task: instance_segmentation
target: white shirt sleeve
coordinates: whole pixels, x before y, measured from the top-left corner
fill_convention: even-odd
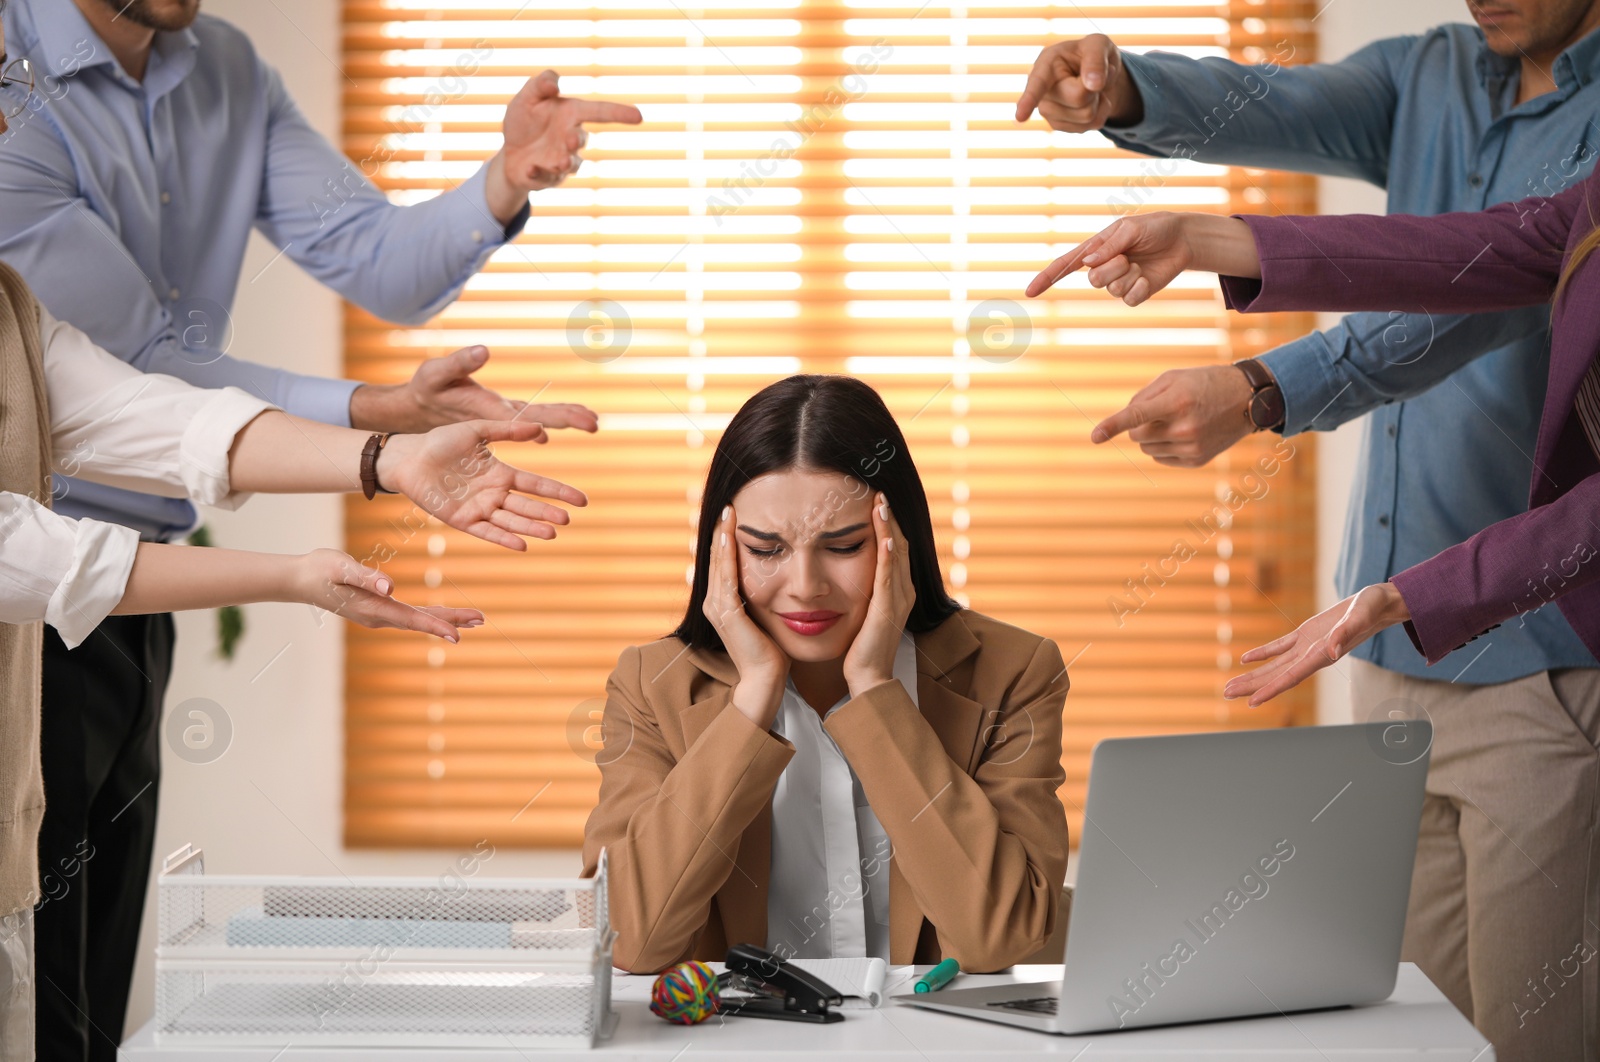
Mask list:
[[[109,613],[123,597],[137,550],[138,533],[128,528],[92,520],[76,520],[57,514],[25,495],[0,491],[0,622],[25,623],[42,619],[55,628],[68,648],[77,647]]]
[[[247,497],[232,491],[227,458],[237,432],[272,404],[235,389],[203,390],[167,376],[141,373],[97,346],[83,333],[40,309],[40,326],[51,426],[51,467],[58,473],[233,509]],[[54,513],[36,499],[0,491],[0,621],[14,624],[43,620],[55,628],[69,648],[81,643],[121,600],[137,553],[138,534],[130,529],[94,520],[76,520]]]
[[[83,332],[40,309],[40,327],[51,421],[52,469],[60,474],[171,497],[188,497],[199,503],[233,509],[249,496],[233,493],[229,482],[228,455],[236,434],[260,413],[276,407],[235,388],[200,389],[169,376],[142,373],[95,345]]]

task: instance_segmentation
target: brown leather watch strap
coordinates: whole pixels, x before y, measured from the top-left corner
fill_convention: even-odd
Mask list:
[[[1284,403],[1281,390],[1271,372],[1258,360],[1251,358],[1234,361],[1233,366],[1242,372],[1252,390],[1252,396],[1244,411],[1244,416],[1255,431],[1281,428],[1284,422]]]
[[[1238,360],[1232,364],[1245,375],[1253,390],[1258,390],[1264,387],[1274,385],[1275,381],[1264,365],[1252,358]]]
[[[366,499],[372,500],[377,492],[387,493],[391,494],[395,492],[382,488],[378,481],[376,466],[378,456],[390,437],[390,433],[374,433],[369,437],[362,451],[359,474],[363,492]]]

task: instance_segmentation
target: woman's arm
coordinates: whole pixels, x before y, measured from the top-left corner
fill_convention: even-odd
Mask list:
[[[1600,581],[1600,529],[1592,518],[1600,509],[1600,475],[1590,475],[1558,499],[1492,525],[1459,544],[1395,575],[1390,582],[1371,586],[1309,620],[1285,636],[1241,655],[1241,663],[1267,662],[1230,682],[1223,692],[1227,697],[1249,696],[1252,706],[1265,702],[1337,660],[1370,637],[1398,623],[1405,623],[1414,644],[1431,665],[1495,626],[1567,597]]]
[[[360,455],[371,433],[295,418],[235,389],[202,390],[170,377],[140,373],[93,344],[82,332],[41,312],[54,466],[62,474],[233,508],[254,492],[287,493],[348,492],[359,490]],[[553,539],[556,526],[570,522],[565,510],[525,494],[581,506],[587,498],[573,487],[503,464],[488,449],[492,442],[544,442],[544,428],[530,421],[474,421],[442,427],[421,435],[392,435],[376,462],[380,486],[406,495],[444,523],[510,549],[526,550],[522,536]]]
[[[936,926],[943,954],[957,958],[965,971],[990,971],[1014,964],[1043,946],[1053,930],[1066,869],[1068,840],[1064,812],[1056,792],[1065,780],[1061,759],[1062,713],[1068,686],[1065,665],[1054,642],[1043,639],[1003,703],[983,709],[978,767],[972,775],[949,757],[936,732],[898,681],[886,681],[853,697],[823,723],[857,774],[871,806],[893,845],[893,857],[923,912]]]
[[[644,674],[640,649],[625,649],[607,683],[600,797],[585,826],[584,873],[593,874],[602,848],[607,851],[611,917],[617,934],[613,962],[632,972],[656,972],[688,957],[696,935],[707,922],[712,898],[725,884],[749,879],[734,866],[743,833],[766,806],[794,751],[792,744],[753,723],[731,700],[728,688],[683,709],[709,721],[679,760],[662,737],[663,726],[681,727],[682,719],[657,719],[643,692],[651,677]]]
[[[283,555],[224,549],[140,543],[124,591],[110,615],[124,615],[188,610],[256,602],[296,602],[316,606],[365,627],[408,629],[431,634],[453,643],[459,641],[458,628],[480,626],[484,620],[480,611],[436,606],[417,608],[391,598],[394,581],[376,569],[364,566],[340,551],[322,548],[303,555]]]
[[[43,620],[55,628],[70,649],[81,643],[106,616],[167,611],[264,601],[296,601],[315,605],[368,627],[395,627],[421,631],[457,642],[456,628],[479,626],[483,617],[477,610],[436,607],[418,609],[391,599],[392,580],[335,550],[317,550],[302,556],[283,556],[228,550],[141,543],[133,530],[93,520],[76,520],[57,514],[33,498],[0,492],[0,622],[25,623]]]
[[[1251,231],[1240,219],[1207,214],[1162,212],[1122,218],[1052,262],[1032,280],[1025,293],[1034,298],[1079,268],[1089,265],[1088,282],[1132,306],[1138,305],[1171,283],[1179,274],[1190,269],[1242,277],[1259,277],[1261,268]]]
[[[1055,261],[1036,277],[1026,291],[1034,297],[1080,266],[1090,265],[1089,282],[1131,305],[1140,304],[1188,268],[1219,273],[1229,307],[1246,312],[1290,310],[1353,311],[1407,308],[1420,303],[1430,310],[1464,312],[1504,310],[1551,301],[1569,238],[1580,217],[1588,218],[1589,195],[1600,196],[1593,176],[1554,196],[1535,196],[1483,210],[1423,217],[1404,215],[1258,216],[1229,219],[1209,215],[1159,213],[1123,218]]]
[[[846,756],[893,848],[891,855],[923,911],[936,926],[943,951],[972,971],[996,970],[1016,962],[1042,947],[1053,930],[1066,869],[1067,831],[1057,792],[1065,777],[1061,764],[1061,715],[1067,688],[1066,670],[1054,642],[1042,640],[1001,706],[971,705],[974,713],[984,711],[980,724],[982,750],[974,773],[956,761],[893,671],[894,658],[915,599],[908,546],[884,494],[875,496],[872,517],[877,556],[868,615],[842,663],[851,699],[822,724]]]

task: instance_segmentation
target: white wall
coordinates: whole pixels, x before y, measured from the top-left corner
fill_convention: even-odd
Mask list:
[[[1470,21],[1465,0],[1406,0],[1402,4],[1380,0],[1329,0],[1316,20],[1321,58],[1332,61],[1342,58],[1374,39],[1421,31],[1444,22]],[[1328,608],[1338,600],[1332,583],[1344,527],[1350,488],[1364,425],[1360,420],[1320,437],[1318,469],[1318,553],[1316,581],[1318,608]],[[1385,194],[1374,186],[1344,178],[1323,178],[1320,189],[1320,209],[1327,213],[1384,213]],[[1328,667],[1319,674],[1318,719],[1326,723],[1349,722],[1353,718],[1347,681],[1340,669]],[[1336,315],[1323,315],[1324,328],[1339,320]]]
[[[347,851],[342,844],[342,630],[336,622],[317,626],[308,609],[285,605],[248,606],[248,631],[232,664],[216,661],[213,613],[181,615],[177,659],[167,712],[191,698],[206,698],[225,712],[234,732],[225,754],[210,763],[187,762],[165,745],[157,853],[191,842],[206,850],[208,870],[226,873],[441,873],[455,854],[443,851]],[[339,375],[341,320],[338,300],[258,237],[252,243],[234,313],[233,354],[310,373]],[[207,0],[205,10],[245,28],[264,55],[286,75],[291,90],[312,123],[337,142],[341,93],[339,4],[330,0]],[[239,513],[207,513],[218,545],[276,551],[300,551],[342,540],[339,500],[258,497]],[[1372,39],[1465,17],[1461,0],[1332,0],[1318,19],[1324,57],[1339,57]],[[1324,439],[1320,460],[1318,591],[1331,604],[1333,559],[1336,554],[1357,430],[1354,426]],[[486,874],[575,874],[577,853],[497,851]],[[152,883],[129,1017],[131,1029],[147,1020],[153,1009],[154,888]],[[1322,207],[1330,211],[1382,211],[1382,193],[1352,182],[1325,182]],[[1349,717],[1344,691],[1331,681],[1323,690],[1322,718],[1333,721]]]

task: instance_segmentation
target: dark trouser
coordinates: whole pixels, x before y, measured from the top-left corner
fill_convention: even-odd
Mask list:
[[[35,910],[37,1058],[51,1062],[114,1061],[121,1041],[152,857],[157,814],[162,703],[171,669],[174,639],[171,615],[108,617],[78,648],[69,651],[48,626],[44,638],[41,739],[46,806],[39,842],[42,902]]]

